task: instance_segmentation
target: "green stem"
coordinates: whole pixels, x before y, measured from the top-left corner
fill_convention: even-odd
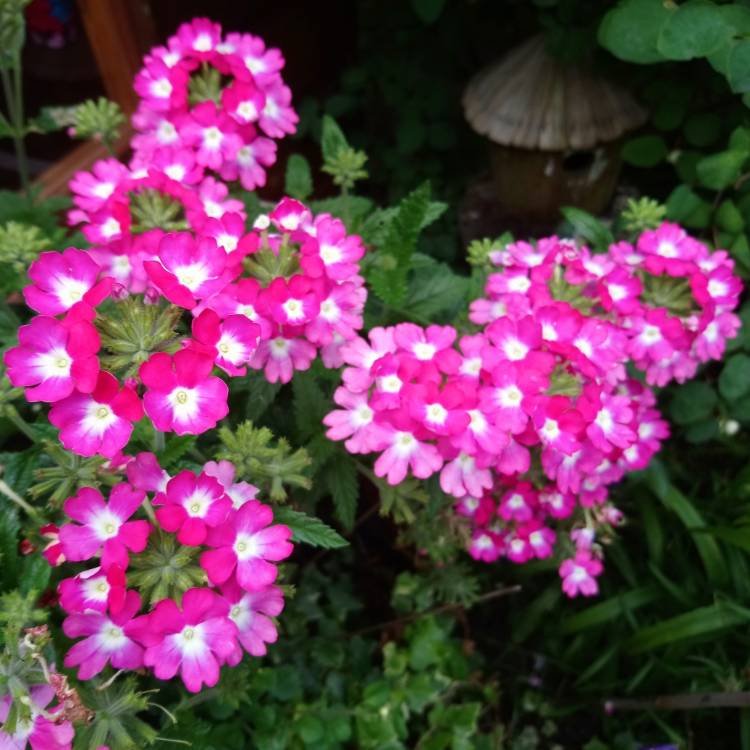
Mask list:
[[[25,127],[23,92],[21,59],[19,50],[15,57],[13,66],[16,122],[16,134],[14,140],[16,151],[20,181],[29,203],[33,203],[33,195],[31,187],[24,135]]]
[[[158,453],[159,452],[164,450],[165,446],[165,434],[161,431],[154,429],[154,452]]]
[[[10,405],[6,405],[5,410],[5,417],[16,426],[18,430],[28,437],[34,444],[38,441],[38,437],[29,423],[24,420],[14,406]]]
[[[158,525],[154,510],[148,497],[146,496],[142,502],[142,506],[149,520],[154,526],[156,528],[158,528]]]
[[[39,512],[15,492],[4,480],[0,479],[0,492],[25,511],[28,515],[37,520],[39,520]]]

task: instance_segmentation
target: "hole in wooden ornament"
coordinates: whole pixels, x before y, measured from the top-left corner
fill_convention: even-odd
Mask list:
[[[580,173],[587,172],[592,166],[595,160],[595,152],[590,150],[588,151],[574,151],[567,154],[563,159],[563,169],[569,173]]]

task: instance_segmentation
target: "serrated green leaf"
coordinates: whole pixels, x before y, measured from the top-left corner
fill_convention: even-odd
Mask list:
[[[346,529],[351,529],[355,520],[359,493],[358,476],[356,466],[353,459],[347,455],[340,453],[328,463],[325,473],[325,482],[332,497],[336,516]]]
[[[309,163],[305,157],[299,154],[293,154],[287,159],[285,178],[285,192],[297,200],[304,201],[312,194],[313,190],[312,174]]]
[[[303,512],[284,507],[278,507],[274,509],[274,522],[287,525],[293,532],[292,539],[296,542],[301,542],[317,547],[328,549],[334,549],[343,547],[349,544],[339,533],[319,519]]]
[[[292,381],[292,386],[294,397],[294,407],[296,424],[302,441],[308,440],[312,435],[321,431],[322,420],[329,409],[329,400],[321,389],[315,376],[311,371],[298,372]]]
[[[576,235],[581,237],[596,248],[605,249],[615,241],[611,231],[599,220],[591,214],[581,209],[571,206],[561,207],[561,212],[565,219],[571,224]]]
[[[321,148],[322,154],[324,161],[334,160],[342,149],[348,148],[349,144],[343,132],[331,115],[324,115],[322,119]]]

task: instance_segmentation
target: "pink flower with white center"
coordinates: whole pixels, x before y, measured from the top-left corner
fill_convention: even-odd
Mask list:
[[[201,234],[212,237],[220,248],[226,252],[229,263],[239,263],[244,256],[255,251],[258,245],[258,235],[245,233],[245,222],[241,214],[227,213],[220,219],[207,219],[201,228]]]
[[[264,92],[251,81],[236,81],[222,91],[221,98],[223,109],[231,118],[241,125],[247,125],[257,122],[265,106],[266,100]]]
[[[359,262],[365,253],[365,249],[360,237],[356,235],[349,235],[343,222],[326,214],[321,214],[314,220],[315,236],[307,238],[301,246],[300,267],[308,274],[314,277],[324,275],[335,281],[345,281],[359,272]]]
[[[106,503],[100,492],[92,487],[82,487],[76,496],[66,500],[64,504],[65,513],[79,524],[67,523],[60,528],[60,540],[66,559],[73,562],[88,560],[101,552],[102,566],[106,571],[113,564],[125,570],[129,563],[128,550],[138,553],[145,549],[150,530],[149,522],[142,520],[128,520],[139,508],[145,496],[144,492],[131,488],[128,484],[120,483],[113,488]]]
[[[504,551],[504,543],[499,535],[487,529],[477,529],[472,533],[472,537],[468,548],[468,552],[473,559],[485,562],[493,562],[497,560]]]
[[[75,390],[88,394],[95,388],[99,371],[99,363],[96,355],[100,346],[99,337],[95,327],[87,320],[73,315],[65,322],[42,314],[32,319],[29,324],[21,327],[18,332],[19,346],[8,350],[3,357],[10,382],[17,387],[26,387],[25,396],[28,402],[55,402],[67,397]]]
[[[705,246],[689,236],[678,224],[664,222],[657,229],[644,231],[640,236],[637,243],[637,250],[645,256],[644,265],[649,272],[656,274],[666,273],[675,276],[685,275],[695,268],[694,262],[708,254]]]
[[[484,491],[492,488],[493,483],[491,470],[484,468],[478,468],[474,457],[461,451],[456,458],[445,463],[440,474],[440,486],[444,492],[458,498],[469,496],[473,498],[480,497]]]
[[[316,348],[303,338],[288,338],[281,335],[277,335],[272,338],[260,342],[256,351],[249,364],[251,368],[258,370],[262,369],[267,380],[272,383],[278,382],[286,383],[290,381],[295,370],[308,370],[316,355]]]
[[[536,246],[528,242],[520,241],[507,244],[506,249],[515,263],[530,268],[542,265],[551,252],[557,244],[557,238],[545,238],[538,241]]]
[[[517,531],[515,532],[511,531],[508,535],[505,541],[505,556],[512,562],[519,564],[523,564],[533,558],[533,550],[527,538]]]
[[[182,610],[172,599],[165,599],[158,603],[152,612],[136,621],[138,638],[146,648],[144,655],[144,664],[152,669],[157,679],[170,680],[179,672],[188,691],[198,693],[204,684],[208,687],[214,687],[219,680],[220,666],[236,649],[237,626],[228,618],[230,604],[224,599],[207,588],[191,588],[182,597]]]
[[[647,358],[653,361],[658,361],[667,358],[676,350],[684,348],[686,341],[686,335],[680,320],[670,316],[664,308],[646,309],[645,316],[632,318],[629,333],[628,353],[636,360],[643,360]]]
[[[83,171],[76,172],[69,184],[69,188],[73,195],[73,201],[75,205],[87,213],[94,212],[102,207],[120,184],[129,178],[130,172],[126,166],[114,158],[96,161],[89,172]]]
[[[486,334],[504,359],[514,362],[520,362],[526,359],[528,355],[541,347],[541,328],[531,316],[526,316],[516,321],[506,318],[500,318],[489,325],[486,330]]]
[[[534,520],[519,530],[519,535],[525,537],[529,547],[534,557],[538,559],[546,559],[552,556],[556,539],[556,535],[553,530],[545,526],[539,520]]]
[[[103,245],[126,238],[131,230],[131,216],[126,202],[120,196],[116,196],[95,212],[82,218],[84,222],[81,231],[91,244]]]
[[[496,424],[502,425],[512,434],[520,434],[525,430],[529,420],[528,410],[524,406],[528,404],[528,397],[536,395],[546,387],[544,381],[531,377],[528,369],[511,362],[500,362],[491,369],[492,385],[479,389],[480,405],[484,412],[490,415]]]
[[[242,315],[230,315],[222,321],[213,310],[207,309],[192,321],[192,335],[202,348],[213,357],[215,364],[232,377],[246,374],[245,365],[252,357],[257,347],[261,329]]]
[[[387,447],[375,462],[374,471],[378,477],[386,477],[388,484],[395,485],[401,483],[405,478],[409,469],[415,477],[423,479],[440,470],[444,460],[434,445],[420,440],[415,434],[416,424],[411,425],[411,420],[402,415],[392,418],[393,424],[382,424],[386,432]]]
[[[644,254],[637,251],[629,242],[621,241],[610,245],[608,253],[615,263],[624,266],[636,268],[642,266],[645,258]]]
[[[260,298],[262,312],[277,323],[281,325],[292,326],[302,326],[308,323],[316,317],[320,310],[320,300],[310,279],[300,275],[296,275],[287,280],[281,277],[274,278],[267,288],[262,291]]]
[[[463,358],[455,376],[458,380],[473,384],[478,383],[484,364],[483,354],[487,348],[488,342],[482,334],[463,336],[459,342],[459,347]]]
[[[402,391],[403,397],[411,417],[435,435],[446,436],[461,433],[467,428],[471,420],[467,411],[464,406],[466,400],[464,391],[457,386],[447,385],[441,390],[434,382],[426,385],[405,385]]]
[[[225,493],[224,488],[217,479],[204,473],[197,476],[189,470],[184,470],[168,481],[165,492],[158,494],[154,499],[154,505],[160,506],[156,511],[156,518],[163,529],[171,533],[177,532],[178,541],[182,544],[190,546],[198,546],[204,543],[209,529],[218,526],[224,522],[232,508],[232,501]]]
[[[204,174],[204,166],[197,162],[195,154],[191,149],[185,147],[182,141],[174,145],[160,146],[141,164],[136,157],[131,163],[132,167],[139,166],[153,175],[157,170],[169,179],[182,185],[196,185],[202,181]]]
[[[70,615],[63,621],[63,632],[70,638],[85,637],[69,650],[63,662],[67,668],[79,667],[78,676],[80,680],[88,680],[100,673],[108,663],[115,669],[134,670],[143,667],[144,649],[128,633],[128,626],[141,606],[141,600],[137,591],[127,591],[124,604],[117,614],[107,614],[91,611]]]
[[[65,562],[65,556],[59,538],[59,528],[54,524],[48,524],[43,526],[39,530],[40,535],[45,541],[45,546],[42,553],[50,566],[56,567]]]
[[[538,504],[537,495],[530,483],[526,482],[519,482],[502,495],[498,509],[498,513],[505,521],[528,522],[534,517],[536,508]]]
[[[484,526],[496,516],[496,505],[489,495],[483,495],[481,498],[466,496],[460,499],[455,505],[455,509],[458,514],[468,518],[471,518],[476,526]]]
[[[180,124],[178,128],[183,143],[193,147],[197,163],[214,170],[219,170],[226,161],[233,161],[244,142],[237,131],[237,124],[226,114],[219,111],[213,101],[204,101],[193,108],[188,116]]]
[[[51,709],[46,708],[55,696],[55,691],[49,684],[29,686],[29,699],[30,719],[17,718],[15,730],[12,735],[0,730],[0,747],[4,750],[25,750],[30,742],[32,750],[71,750],[74,733],[74,728],[70,722],[62,719],[62,715],[56,717],[62,710],[62,706],[57,706]],[[0,723],[4,724],[8,718],[13,700],[9,694],[0,699]]]
[[[212,54],[221,41],[221,26],[205,18],[196,18],[191,21],[183,24],[179,27],[174,38],[176,51],[184,56],[189,56],[194,59],[203,60],[208,60],[212,58]]]
[[[136,132],[131,139],[131,147],[138,163],[147,163],[157,150],[163,147],[179,145],[180,137],[175,124],[177,117],[149,111],[142,113],[142,107],[133,116],[132,121],[136,128],[146,130],[146,132]]]
[[[599,298],[605,310],[615,310],[618,314],[629,315],[636,313],[640,310],[640,303],[639,298],[643,290],[643,284],[637,276],[630,274],[623,266],[618,266],[606,276],[599,280],[597,287],[599,292]]]
[[[235,483],[234,480],[236,471],[236,467],[229,461],[223,459],[218,462],[212,461],[207,462],[203,468],[203,473],[218,480],[223,487],[226,495],[232,502],[233,509],[237,510],[248,501],[255,499],[258,492],[258,488],[251,484],[243,481]]]
[[[232,514],[225,523],[211,531],[206,544],[215,548],[202,554],[200,560],[201,567],[206,571],[209,581],[215,585],[222,585],[235,575],[238,584],[247,591],[259,591],[272,584],[277,577],[277,566],[272,564],[288,557],[294,551],[290,540],[292,532],[286,525],[273,525],[273,512],[270,507],[252,499]]]
[[[167,484],[171,477],[159,464],[155,454],[148,452],[140,452],[128,465],[126,471],[127,478],[131,485],[145,492],[163,492],[166,488]]]
[[[230,279],[226,270],[227,258],[225,251],[217,245],[213,239],[206,237],[195,238],[187,232],[167,233],[159,243],[159,261],[144,261],[144,267],[152,282],[170,302],[190,310],[197,304],[198,300],[207,298],[221,290]]]
[[[320,346],[325,346],[331,343],[336,335],[341,337],[342,343],[355,337],[357,331],[362,328],[363,322],[359,288],[350,283],[344,283],[333,285],[329,282],[323,282],[324,288],[328,288],[327,294],[319,293],[320,305],[318,316],[305,326],[305,336],[313,343]]]
[[[244,144],[237,150],[234,160],[225,160],[219,173],[223,179],[230,181],[239,180],[245,190],[252,191],[265,186],[266,182],[266,169],[275,163],[277,148],[276,143],[268,138],[258,137],[251,140],[245,138]]]
[[[636,435],[631,428],[634,415],[630,405],[630,398],[623,396],[616,396],[603,394],[593,420],[586,428],[586,434],[596,448],[606,453],[610,452],[614,448],[625,449],[636,440]],[[597,402],[593,403],[592,411],[597,409]]]
[[[77,613],[89,611],[104,612],[109,608],[111,612],[120,612],[126,600],[125,575],[123,569],[116,565],[112,565],[106,573],[99,567],[85,571],[72,578],[63,579],[58,585],[61,606],[67,613]]]
[[[723,312],[709,321],[696,337],[693,344],[693,352],[700,362],[704,362],[713,359],[720,359],[724,353],[727,339],[735,338],[740,327],[741,323],[739,318],[731,312]]]
[[[370,404],[378,412],[391,409],[397,409],[401,406],[402,400],[401,394],[404,384],[412,380],[419,372],[421,368],[418,363],[405,357],[401,354],[392,355],[388,354],[379,359],[372,368],[372,372],[376,376],[374,389],[372,393]]]
[[[197,191],[205,213],[209,218],[220,219],[227,213],[239,214],[243,221],[246,217],[243,203],[236,199],[229,197],[229,192],[228,188],[224,183],[217,180],[212,177],[206,177],[200,184]]]
[[[267,136],[274,138],[280,138],[287,134],[293,134],[296,130],[296,125],[300,120],[291,104],[292,95],[290,89],[284,84],[280,75],[274,77],[263,86],[263,91],[265,95],[265,104],[260,114],[259,123],[260,127]]]
[[[143,99],[142,105],[156,112],[167,112],[173,109],[178,111],[184,108],[187,103],[187,93],[188,75],[186,71],[178,66],[170,68],[161,60],[154,59],[148,63],[136,76],[134,83],[135,92]]]
[[[266,644],[275,643],[277,639],[277,631],[275,623],[271,618],[278,616],[284,607],[283,591],[275,585],[256,591],[249,592],[244,590],[233,580],[221,587],[222,594],[230,606],[228,616],[236,626],[238,632],[237,639],[242,648],[238,647],[226,660],[231,667],[237,665],[242,659],[242,649],[251,655],[257,657],[264,656],[267,652]]]
[[[584,550],[589,551],[591,550],[596,538],[596,533],[595,529],[588,527],[582,528],[574,528],[570,533],[571,540],[575,545],[578,551]]]
[[[563,580],[562,589],[567,596],[572,598],[580,594],[584,596],[595,596],[598,592],[598,584],[595,578],[603,572],[603,566],[600,560],[587,551],[578,551],[573,558],[565,559],[560,566],[559,575]]]
[[[545,446],[553,448],[567,455],[573,454],[580,446],[579,437],[585,426],[584,421],[579,411],[571,407],[571,400],[564,396],[541,397],[532,416],[534,425],[541,441]]]
[[[367,393],[353,393],[345,387],[338,387],[334,394],[334,401],[344,409],[332,411],[324,417],[323,422],[328,428],[326,435],[331,440],[346,440],[345,445],[348,452],[356,454],[361,454],[381,450],[386,444],[385,439],[387,434],[374,419],[375,414],[368,402]]]
[[[56,252],[42,252],[29,268],[28,276],[34,283],[24,288],[23,293],[27,305],[37,312],[47,315],[60,315],[82,301],[92,306],[96,306],[108,295],[112,285],[112,278],[105,278],[97,282],[101,269],[85,251],[69,248],[60,253]]]
[[[495,298],[510,294],[527,294],[532,286],[532,282],[527,269],[519,268],[489,275],[486,286],[486,291],[490,296]]]
[[[569,518],[572,514],[576,503],[575,496],[570,493],[563,493],[555,485],[551,485],[546,488],[538,492],[538,499],[540,508],[550,516],[557,519]]]
[[[69,396],[53,404],[48,416],[50,422],[60,430],[59,439],[65,448],[83,456],[92,456],[96,454],[111,458],[127,445],[133,430],[133,424],[143,417],[143,407],[134,389],[127,386],[120,388],[115,376],[100,370],[94,391],[89,394],[76,391]]]
[[[268,216],[273,224],[280,230],[286,232],[294,232],[302,228],[311,223],[312,219],[311,212],[301,202],[285,196],[276,206]]]
[[[741,280],[733,273],[733,265],[728,263],[719,266],[707,274],[695,273],[689,278],[694,298],[704,308],[714,304],[719,310],[733,310],[738,304],[740,295],[743,289]]]
[[[237,53],[233,57],[237,60],[237,64],[233,68],[233,72],[242,80],[257,80],[264,89],[268,81],[273,79],[274,75],[284,67],[284,59],[280,50],[276,48],[266,48],[264,41],[259,37],[248,34],[228,34],[226,40],[235,47]]]
[[[452,347],[456,337],[456,330],[451,326],[444,326],[432,325],[424,329],[412,323],[401,323],[394,328],[394,341],[426,370],[428,363],[434,364],[442,373],[455,373],[461,365],[461,357]]]
[[[228,414],[228,388],[225,382],[219,378],[211,375],[213,360],[209,357],[184,348],[171,356],[165,353],[157,353],[141,366],[139,372],[140,378],[147,389],[143,398],[145,411],[157,429],[163,432],[173,431],[177,434],[200,434],[212,428]]]
[[[505,447],[509,445],[510,438],[507,428],[501,423],[497,423],[491,415],[476,404],[476,397],[473,404],[466,403],[465,407],[474,406],[466,409],[469,417],[469,422],[466,430],[450,438],[452,444],[459,449],[472,455],[482,452],[489,454],[500,454]]]
[[[342,381],[348,389],[355,392],[361,392],[367,390],[374,381],[374,375],[371,370],[373,366],[379,359],[387,354],[394,353],[397,347],[393,339],[393,328],[374,327],[368,334],[369,342],[361,337],[354,338],[342,347],[342,355],[347,366],[342,373]]]
[[[225,318],[231,315],[242,315],[260,327],[260,339],[269,339],[273,330],[272,322],[258,313],[258,300],[261,290],[259,282],[253,278],[241,278],[236,283],[227,285],[220,293],[205,301],[204,306],[217,312],[221,318]]]

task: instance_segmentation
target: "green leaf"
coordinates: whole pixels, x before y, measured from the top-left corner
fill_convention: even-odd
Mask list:
[[[339,451],[333,460],[326,465],[325,480],[332,497],[336,516],[346,529],[351,529],[355,521],[359,491],[358,479],[356,466],[353,459]]]
[[[726,200],[721,203],[715,213],[715,222],[721,229],[732,234],[736,234],[742,231],[745,225],[745,221],[735,202],[731,200]]]
[[[598,42],[617,57],[628,62],[644,64],[660,62],[664,59],[656,47],[661,29],[673,11],[668,8],[662,0],[621,0],[616,7],[607,12],[598,29]]]
[[[621,152],[622,159],[626,162],[638,167],[651,167],[655,166],[664,160],[668,152],[666,144],[663,138],[657,135],[645,135],[628,140],[623,146]]]
[[[376,253],[370,256],[373,264],[368,276],[372,289],[379,298],[388,305],[396,307],[405,300],[407,293],[407,279],[411,264],[411,259],[416,247],[418,237],[422,227],[429,218],[431,207],[429,182],[425,182],[419,187],[404,198],[388,219],[384,233],[384,238]]]
[[[424,24],[433,24],[440,16],[446,4],[447,0],[411,0],[411,6],[415,13]]]
[[[452,318],[467,302],[469,279],[454,273],[448,265],[436,262],[431,257],[414,253],[413,272],[409,286],[408,297],[404,306],[414,320],[424,319],[433,323],[440,312],[444,318]]]
[[[329,409],[329,400],[323,392],[314,374],[308,370],[296,374],[292,381],[292,388],[294,396],[294,406],[297,428],[302,439],[306,440],[316,433],[321,431],[322,420]]]
[[[730,402],[738,399],[747,393],[750,389],[750,356],[739,352],[728,359],[719,377],[719,393]]]
[[[324,115],[322,119],[321,149],[324,161],[330,161],[335,159],[341,150],[348,148],[349,144],[343,132],[334,119],[329,115]]]
[[[596,248],[606,249],[608,245],[614,242],[614,238],[611,231],[598,219],[589,213],[581,209],[570,206],[560,208],[562,214],[566,220],[572,225],[574,233]]]
[[[303,512],[284,507],[278,507],[274,509],[274,522],[287,525],[293,532],[292,541],[304,543],[317,547],[328,549],[334,549],[343,547],[349,544],[339,533],[319,519]]]
[[[692,381],[678,388],[670,405],[670,415],[677,424],[687,425],[702,421],[712,415],[718,400],[715,390],[708,383],[700,381]]]
[[[3,589],[15,588],[18,584],[19,576],[18,536],[21,528],[17,510],[6,498],[0,496],[0,578],[3,583]]]
[[[727,150],[706,157],[700,160],[696,166],[698,177],[704,186],[714,190],[722,190],[728,187],[738,179],[749,154],[741,151]]]
[[[687,185],[679,185],[670,195],[666,203],[668,218],[692,228],[704,228],[710,225],[712,210],[711,204],[703,199]]]
[[[692,145],[701,148],[709,146],[717,140],[721,133],[721,118],[717,115],[713,113],[691,114],[684,123],[683,130],[687,141]]]
[[[700,637],[708,637],[728,628],[740,626],[750,621],[750,613],[745,614],[722,603],[716,603],[709,606],[699,608],[640,630],[626,641],[626,648],[632,653],[640,653],[662,646],[672,645],[684,640]]]
[[[652,585],[631,590],[624,594],[616,596],[592,606],[573,616],[565,619],[562,624],[562,633],[571,634],[607,623],[622,617],[625,612],[640,608],[658,599],[660,595],[659,590]]]
[[[731,37],[732,29],[716,5],[705,0],[688,0],[688,2],[679,5],[675,12],[671,13],[661,28],[657,43],[658,52],[666,58],[674,60],[688,60],[709,55],[718,50]]]
[[[305,157],[299,154],[291,154],[287,161],[285,179],[285,192],[297,200],[304,201],[313,193],[313,185],[311,171],[309,163]]]
[[[737,93],[745,93],[750,92],[750,40],[745,39],[734,44],[729,52],[727,60],[727,70],[726,75],[732,90]]]

